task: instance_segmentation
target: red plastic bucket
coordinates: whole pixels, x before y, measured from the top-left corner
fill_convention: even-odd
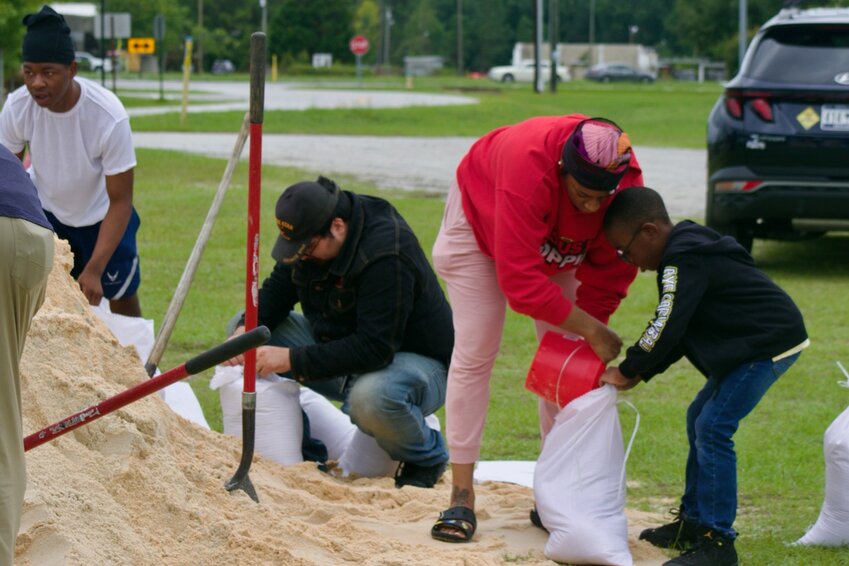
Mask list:
[[[541,341],[526,378],[525,388],[562,407],[578,397],[600,386],[599,378],[604,370],[604,364],[597,356],[587,342],[582,339],[573,339],[554,332],[546,332]]]

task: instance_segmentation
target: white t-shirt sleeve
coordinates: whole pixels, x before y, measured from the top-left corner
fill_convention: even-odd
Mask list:
[[[0,143],[13,153],[18,154],[23,150],[27,141],[23,133],[21,120],[15,114],[17,110],[13,108],[15,97],[15,93],[11,93],[8,98],[0,114]]]
[[[105,141],[102,156],[102,164],[104,175],[108,176],[115,175],[125,172],[135,167],[137,163],[132,140],[132,135],[128,117],[117,122]]]

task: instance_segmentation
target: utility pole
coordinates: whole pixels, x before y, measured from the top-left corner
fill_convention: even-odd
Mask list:
[[[738,70],[741,68],[746,49],[747,41],[747,0],[739,0],[739,25],[738,36],[739,34],[738,43]]]
[[[261,31],[267,36],[267,0],[258,0],[261,8]]]
[[[549,5],[549,23],[550,63],[550,68],[551,72],[550,79],[550,91],[555,94],[557,90],[557,71],[559,60],[559,51],[558,47],[559,31],[559,0],[550,0]]]
[[[541,93],[544,89],[544,80],[542,76],[540,63],[542,42],[543,14],[543,0],[535,0],[534,25],[534,89],[536,93]]]
[[[593,66],[595,62],[594,44],[595,42],[595,0],[590,0],[589,25],[589,67]]]
[[[101,51],[100,56],[102,61],[101,68],[101,86],[105,87],[105,61],[106,57],[105,40],[105,23],[106,5],[105,0],[101,0],[100,28],[100,49]]]
[[[384,59],[384,65],[387,71],[390,69],[391,38],[391,27],[393,23],[391,7],[387,1],[385,12],[385,32],[384,36],[385,40]]]
[[[458,75],[462,76],[464,74],[463,55],[463,36],[462,13],[462,0],[457,0],[457,69]]]
[[[200,75],[203,71],[203,38],[204,34],[203,23],[203,0],[198,0],[198,21],[197,56],[197,71]]]

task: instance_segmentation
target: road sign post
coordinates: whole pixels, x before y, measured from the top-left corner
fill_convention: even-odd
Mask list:
[[[356,60],[356,76],[357,82],[361,87],[362,63],[362,56],[368,52],[369,48],[369,41],[364,35],[355,35],[349,42],[349,47],[351,51],[355,56]]]
[[[164,66],[165,62],[164,55],[164,47],[163,43],[165,34],[165,19],[162,14],[158,14],[154,17],[153,28],[154,39],[160,44],[159,50],[160,60],[158,67],[159,72],[160,94],[160,101],[164,101]]]

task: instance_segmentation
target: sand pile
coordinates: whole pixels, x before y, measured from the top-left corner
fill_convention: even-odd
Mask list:
[[[310,462],[287,468],[256,457],[250,475],[261,501],[257,505],[241,491],[230,493],[222,487],[238,466],[242,441],[200,428],[172,412],[157,395],[151,395],[26,453],[29,480],[15,564],[240,564],[392,564],[550,564],[542,554],[547,534],[531,526],[526,517],[533,501],[531,489],[493,481],[478,488],[479,535],[472,545],[450,545],[430,539],[429,527],[448,500],[450,485],[445,479],[435,489],[395,488],[391,479],[337,479],[316,470]],[[132,348],[122,348],[101,321],[91,313],[69,271],[71,260],[67,244],[57,241],[57,256],[44,305],[34,320],[22,362],[25,433],[31,433],[147,379],[142,364]],[[632,539],[634,558],[641,564],[658,564],[664,555]],[[646,523],[642,515],[630,513],[632,536]]]

